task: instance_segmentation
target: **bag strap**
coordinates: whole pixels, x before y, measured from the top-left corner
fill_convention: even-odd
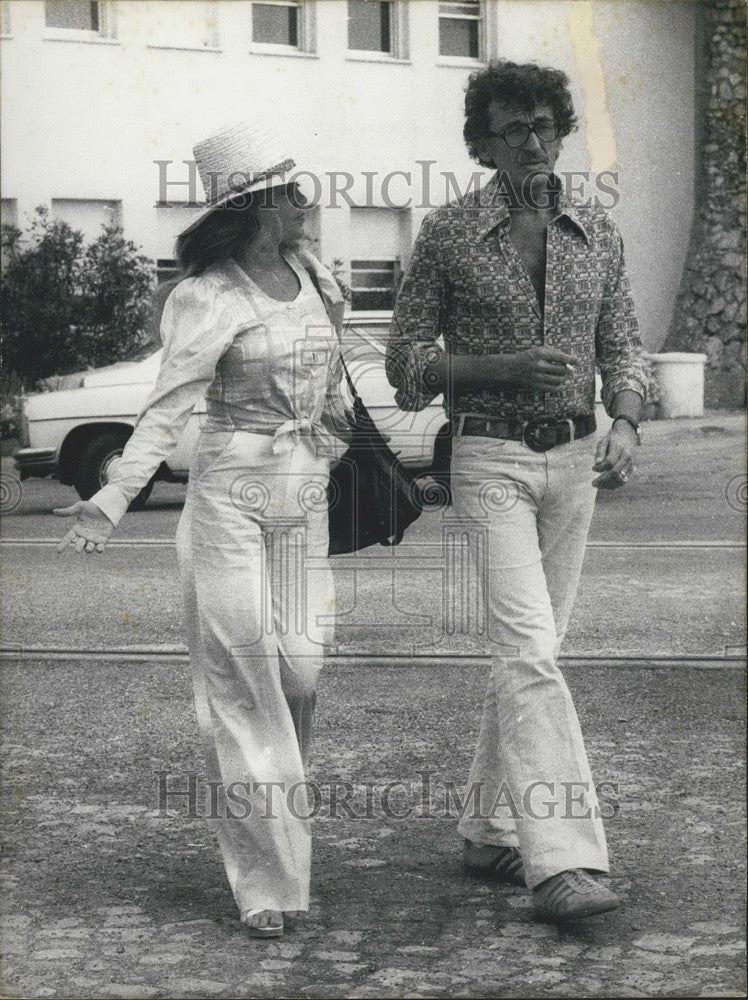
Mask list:
[[[360,400],[360,398],[355,385],[350,374],[344,359],[342,340],[337,330],[336,331],[336,335],[337,335],[340,347],[340,358],[347,384],[355,402],[356,400]]]
[[[340,346],[340,358],[347,384],[355,402],[360,399],[354,383],[344,359],[342,339],[338,330],[334,327]],[[321,289],[317,276],[311,268],[305,268],[324,306],[325,302],[324,294]]]

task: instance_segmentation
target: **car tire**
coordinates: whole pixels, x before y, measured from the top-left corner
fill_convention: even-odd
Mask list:
[[[92,439],[83,447],[79,456],[74,483],[75,488],[82,500],[88,500],[107,483],[107,471],[112,462],[122,454],[128,435],[112,431],[103,433]],[[128,511],[134,511],[143,509],[151,493],[155,478],[154,476],[129,504]]]

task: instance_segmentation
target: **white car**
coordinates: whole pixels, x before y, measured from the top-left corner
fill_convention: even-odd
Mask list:
[[[151,391],[157,377],[161,352],[156,350],[136,359],[80,374],[78,387],[28,396],[23,405],[20,448],[13,457],[21,479],[54,475],[61,483],[74,486],[81,498],[88,499],[106,483],[108,467],[120,455],[131,433],[137,416]],[[441,395],[424,410],[414,414],[400,411],[395,404],[393,391],[384,374],[384,347],[381,323],[367,327],[358,322],[355,329],[349,326],[344,333],[344,355],[355,383],[379,429],[390,437],[390,445],[406,466],[419,472],[438,470],[448,443],[448,430]],[[131,509],[144,506],[155,480],[186,481],[205,403],[197,403],[175,450],[133,502]]]

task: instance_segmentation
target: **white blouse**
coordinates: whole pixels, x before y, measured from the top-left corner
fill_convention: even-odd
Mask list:
[[[340,394],[340,352],[337,332],[342,327],[343,298],[332,275],[309,252],[283,253],[300,280],[300,292],[291,303],[280,302],[267,296],[231,259],[209,267],[202,275],[179,282],[166,300],[160,326],[163,351],[157,382],[140,414],[120,460],[112,465],[109,482],[90,499],[117,525],[133,499],[175,447],[195,404],[205,395],[208,409],[203,431],[246,430],[274,434],[274,451],[287,450],[305,436],[316,450],[333,454],[332,438],[322,419],[328,416],[334,426],[344,427],[343,404]]]

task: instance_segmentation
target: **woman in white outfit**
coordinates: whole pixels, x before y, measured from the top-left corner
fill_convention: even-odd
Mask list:
[[[186,274],[166,299],[160,327],[164,350],[158,380],[109,482],[92,499],[55,512],[77,519],[59,546],[100,553],[128,505],[174,447],[195,403],[205,395],[207,409],[190,472],[187,500],[178,527],[177,544],[196,708],[207,760],[208,780],[220,783],[222,798],[215,825],[226,870],[242,919],[253,936],[276,937],[283,933],[283,913],[308,910],[311,844],[303,771],[312,729],[316,682],[334,611],[333,579],[327,563],[328,540],[326,491],[329,467],[344,420],[339,391],[339,345],[335,328],[342,320],[342,298],[333,277],[308,253],[292,249],[303,236],[303,199],[286,179],[294,161],[279,155],[265,130],[245,125],[228,127],[194,148],[210,209],[178,239],[178,252]],[[236,175],[246,179],[237,198]]]

